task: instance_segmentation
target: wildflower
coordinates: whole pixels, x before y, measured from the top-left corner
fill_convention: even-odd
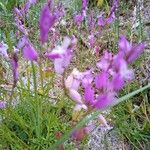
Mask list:
[[[74,18],[75,23],[78,25],[82,24],[81,23],[84,19],[83,15],[81,14],[77,14]]]
[[[95,96],[94,98],[95,94],[94,87],[93,89],[91,85],[90,85],[88,86],[84,89],[84,99],[86,104],[93,104],[93,103],[95,99],[94,100]]]
[[[38,57],[38,54],[30,42],[29,42],[27,43],[26,43],[23,49],[23,57],[27,59],[27,60],[36,61],[37,61]]]
[[[7,51],[8,47],[7,43],[6,45],[3,41],[1,42],[0,43],[0,56],[1,54],[4,58],[8,59],[9,57]]]
[[[77,25],[80,25],[82,21],[83,21],[86,16],[87,9],[88,1],[86,0],[82,0],[82,9],[81,13],[80,13],[76,15],[75,14],[74,20]]]
[[[88,38],[89,46],[92,48],[94,48],[95,44],[95,38],[93,34],[89,35]]]
[[[102,72],[98,74],[97,74],[95,78],[95,84],[97,89],[103,89],[107,88],[108,84],[108,77],[109,77],[107,72]]]
[[[48,38],[48,33],[50,29],[54,24],[57,18],[56,15],[51,12],[50,11],[49,4],[46,4],[42,9],[40,16],[39,24],[40,28],[40,39],[42,43],[46,42]]]
[[[92,70],[94,69],[89,69],[91,70],[88,70],[82,73],[82,84],[83,88],[85,88],[90,85],[92,84],[93,79]]]
[[[108,69],[109,69],[113,59],[113,57],[112,53],[111,53],[107,51],[105,51],[103,57],[102,58],[98,63],[97,61],[97,65],[96,63],[97,67],[104,71],[108,71]]]
[[[71,98],[78,103],[83,104],[81,95],[80,94],[78,91],[81,81],[82,77],[82,73],[80,73],[75,67],[72,72],[65,81],[65,87],[68,89],[68,93]]]
[[[70,63],[72,56],[72,49],[68,47],[72,44],[73,44],[71,39],[67,37],[66,36],[61,46],[58,46],[51,51],[52,52],[47,52],[45,55],[47,58],[55,60],[54,61],[54,66],[56,73],[61,74],[64,72],[65,68],[67,68]]]
[[[21,38],[20,39],[16,47],[19,49],[21,49],[26,45],[24,44],[28,43],[28,38],[25,36],[24,36]]]
[[[122,54],[121,53],[117,54],[115,57],[114,55],[114,59],[112,65],[115,69],[115,73],[116,71],[119,75],[120,74],[121,77],[126,80],[130,80],[133,79],[134,75],[133,70],[129,69],[128,70],[128,65],[126,61],[124,59]]]
[[[111,92],[112,93],[107,92],[109,93],[102,93],[97,97],[93,106],[98,109],[105,109],[110,106],[113,105],[114,101],[115,103],[116,98],[115,97],[115,93]]]
[[[119,40],[119,49],[122,54],[123,54],[124,58],[128,63],[131,63],[138,58],[136,57],[140,57],[138,56],[143,52],[145,45],[146,44],[140,43],[141,44],[136,44],[132,46],[132,44],[128,42],[126,38],[123,36],[121,36]]]
[[[98,25],[103,27],[103,26],[111,24],[115,18],[115,11],[117,10],[118,4],[118,0],[114,0],[113,3],[112,7],[111,8],[110,12],[107,18],[104,18],[103,15],[105,13],[102,12],[98,17]]]
[[[112,79],[111,84],[111,86],[114,91],[118,91],[119,90],[125,85],[125,81],[121,75],[119,74],[115,74]]]
[[[2,109],[6,108],[6,101],[4,101],[0,100],[0,109]]]

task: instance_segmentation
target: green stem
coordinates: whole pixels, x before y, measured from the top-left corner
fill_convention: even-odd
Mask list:
[[[37,110],[36,111],[36,121],[35,125],[36,133],[37,137],[40,138],[41,128],[40,129],[41,125],[41,118],[40,120],[41,112],[40,100],[39,97],[37,95],[37,87],[36,76],[36,72],[35,67],[33,62],[31,62],[33,74],[33,80],[34,86],[35,100]]]

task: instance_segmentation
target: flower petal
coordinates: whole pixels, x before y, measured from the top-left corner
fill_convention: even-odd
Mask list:
[[[24,58],[28,59],[26,60],[37,61],[38,55],[38,54],[34,48],[29,42],[28,45],[27,43],[23,49],[23,54]]]
[[[83,103],[82,100],[81,96],[76,90],[70,89],[69,91],[69,95],[71,98],[73,100],[78,103],[82,103],[81,104]]]

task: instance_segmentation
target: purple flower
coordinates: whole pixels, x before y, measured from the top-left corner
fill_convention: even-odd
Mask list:
[[[108,85],[108,73],[106,72],[102,72],[98,74],[95,78],[95,84],[97,89],[106,89]]]
[[[109,68],[112,62],[113,58],[113,57],[112,53],[105,51],[103,57],[102,55],[102,59],[98,62],[96,63],[98,64],[96,64],[98,68],[102,69],[103,71],[107,71]]]
[[[41,12],[40,17],[39,25],[40,27],[40,38],[42,43],[46,42],[48,38],[48,34],[49,30],[54,24],[56,20],[56,16],[50,12],[50,9],[48,4],[44,6]]]
[[[83,104],[81,95],[80,94],[78,91],[81,81],[81,80],[83,77],[82,73],[80,72],[75,68],[74,68],[72,72],[67,78],[65,81],[65,86],[68,91],[69,91],[69,95],[71,98],[73,100],[78,103]]]
[[[0,43],[0,56],[1,54],[4,58],[8,59],[9,57],[7,51],[8,47],[7,43],[6,45],[3,41],[1,42]]]
[[[70,89],[69,91],[69,95],[71,99],[80,104],[84,103],[82,102],[82,98],[78,91],[74,90],[75,89]]]
[[[115,74],[112,79],[111,84],[112,89],[115,91],[117,91],[121,89],[121,87],[122,89],[125,84],[125,83],[124,79],[120,76],[122,75],[116,74]]]
[[[31,43],[28,42],[28,44],[27,42],[23,49],[23,54],[24,58],[28,59],[26,60],[37,61],[38,57],[38,54],[34,48]]]
[[[30,0],[28,1],[32,4],[36,4],[38,0]]]
[[[102,93],[104,94],[100,94],[97,98],[95,102],[94,107],[98,109],[105,109],[110,106],[113,105],[114,101],[115,103],[115,94],[113,93]]]
[[[86,0],[82,0],[82,9],[81,13],[80,13],[76,15],[75,14],[74,20],[77,25],[80,25],[82,21],[83,21],[86,16],[87,9],[88,1]]]
[[[115,12],[118,7],[118,0],[114,0],[113,3],[112,7],[111,8],[110,12],[107,18],[104,18],[103,15],[104,13],[103,12],[99,15],[98,20],[98,25],[103,27],[103,26],[111,24],[115,18]]]
[[[83,88],[85,88],[92,84],[93,78],[92,72],[91,71],[93,70],[88,70],[82,73],[83,77],[82,80],[82,84]]]
[[[81,23],[84,19],[83,15],[81,14],[77,14],[74,18],[75,23],[78,25],[82,24]]]
[[[86,104],[93,104],[94,100],[95,92],[93,88],[89,85],[90,86],[87,86],[84,90],[84,99]]]
[[[128,63],[131,63],[137,59],[143,51],[145,47],[145,44],[138,44],[134,46],[133,46],[131,50],[128,55],[127,60]]]
[[[112,66],[113,66],[115,72],[119,74],[123,79],[128,80],[129,80],[133,79],[134,75],[133,70],[129,69],[128,66],[127,62],[125,61],[122,54],[120,53],[118,54],[114,57],[114,58]]]
[[[0,109],[2,109],[6,108],[6,101],[4,101],[0,100]]]
[[[48,52],[44,55],[50,59],[53,59],[54,61],[54,66],[56,73],[61,74],[64,72],[65,68],[67,68],[70,63],[72,56],[72,49],[69,48],[69,47],[72,43],[71,39],[67,37],[66,36],[61,46],[58,46],[51,51],[52,52]]]
[[[80,85],[80,84],[82,77],[82,73],[80,73],[75,67],[72,72],[67,78],[65,81],[65,85],[67,89],[73,89],[77,91]]]
[[[93,34],[92,34],[88,36],[88,41],[91,48],[94,48],[95,44],[95,38]]]
[[[146,44],[136,44],[132,46],[132,44],[128,42],[126,38],[123,36],[121,36],[119,40],[119,49],[120,51],[123,55],[125,60],[129,63],[131,63],[138,58],[141,53],[143,52],[145,45]]]
[[[105,21],[103,16],[104,12],[102,12],[98,17],[98,25],[103,27],[105,25]]]
[[[28,38],[25,36],[24,36],[18,41],[20,42],[18,42],[16,47],[19,49],[22,49],[25,45],[26,44],[28,43]]]
[[[87,9],[88,4],[88,0],[82,0],[82,9],[85,10]]]

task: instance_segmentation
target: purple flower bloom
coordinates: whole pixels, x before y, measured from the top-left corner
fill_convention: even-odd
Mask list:
[[[92,72],[91,71],[93,70],[88,70],[84,72],[83,73],[82,84],[83,88],[85,88],[92,84],[93,78]]]
[[[25,36],[24,36],[18,41],[20,42],[18,42],[16,47],[19,49],[23,48],[24,47],[27,42],[28,44],[28,38]]]
[[[8,59],[9,57],[7,51],[8,47],[7,43],[6,45],[3,41],[1,42],[0,43],[0,56],[1,54],[4,58]]]
[[[85,10],[87,9],[88,4],[88,0],[82,0],[82,9]]]
[[[118,73],[122,78],[126,80],[130,80],[133,79],[134,75],[133,70],[129,69],[128,68],[127,62],[125,61],[122,54],[120,53],[118,54],[117,54],[114,58],[112,66],[114,67],[114,71]]]
[[[71,39],[70,39],[67,37],[66,37],[63,42],[61,46],[58,46],[50,52],[45,55],[46,56],[49,58],[54,60],[54,66],[56,73],[61,74],[63,73],[65,69],[70,63],[72,56],[72,49],[69,48],[69,47],[72,43]]]
[[[82,0],[82,9],[81,13],[80,13],[76,15],[75,14],[74,20],[77,25],[80,25],[82,21],[83,21],[86,16],[87,9],[88,1],[86,0]]]
[[[27,42],[29,43],[26,43],[25,47],[23,49],[23,54],[24,58],[28,59],[26,60],[37,61],[38,57],[38,54],[34,48],[31,43]]]
[[[132,44],[128,42],[126,38],[123,36],[121,36],[119,40],[119,49],[122,54],[123,54],[124,58],[128,63],[132,63],[133,61],[137,59],[138,56],[139,58],[139,55],[143,52],[145,45],[146,44],[137,44],[133,46],[132,45]]]
[[[67,89],[71,89],[78,90],[78,89],[80,85],[81,80],[83,76],[84,75],[80,72],[75,68],[74,68],[72,72],[67,78],[65,81],[65,85]]]
[[[95,38],[93,34],[92,34],[88,36],[88,41],[91,48],[94,48],[95,44]]]
[[[125,84],[124,80],[119,74],[115,74],[112,79],[111,84],[113,90],[116,91],[120,90],[124,85]]]
[[[86,104],[93,104],[94,100],[95,92],[93,88],[89,85],[90,86],[87,86],[84,90],[84,99]]]
[[[69,95],[71,99],[78,103],[82,104],[83,102],[82,103],[82,98],[78,91],[74,90],[75,89],[70,89],[69,91]]]
[[[0,109],[2,109],[6,108],[6,101],[4,101],[0,100]]]
[[[97,89],[103,89],[107,88],[108,84],[108,73],[106,72],[102,72],[98,74],[95,78],[95,84]]]
[[[134,46],[133,45],[132,49],[128,55],[127,60],[128,63],[131,63],[136,60],[143,51],[145,47],[145,44],[138,44]]]
[[[54,24],[56,20],[56,15],[52,14],[50,11],[49,5],[48,4],[44,6],[41,12],[39,24],[40,28],[40,38],[42,43],[46,42],[48,38],[48,34],[49,30]]]
[[[104,13],[103,12],[99,15],[98,20],[98,25],[103,27],[103,26],[111,24],[115,18],[115,12],[118,6],[118,0],[114,0],[113,3],[112,8],[111,6],[111,10],[107,18],[104,18],[103,15]]]
[[[103,56],[101,60],[98,62],[96,63],[98,64],[96,64],[98,68],[102,69],[103,71],[107,71],[109,68],[112,62],[113,58],[113,57],[112,53],[105,51]]]
[[[74,18],[75,23],[78,25],[82,24],[81,23],[84,19],[83,15],[81,14],[77,14]]]
[[[98,25],[103,27],[105,25],[105,21],[103,15],[105,13],[102,12],[98,17]]]
[[[28,1],[32,4],[36,4],[38,0],[30,0]]]
[[[113,105],[113,104],[115,100],[115,94],[113,93],[102,93],[104,94],[100,94],[97,98],[95,102],[94,107],[98,109],[105,109],[110,106]]]

